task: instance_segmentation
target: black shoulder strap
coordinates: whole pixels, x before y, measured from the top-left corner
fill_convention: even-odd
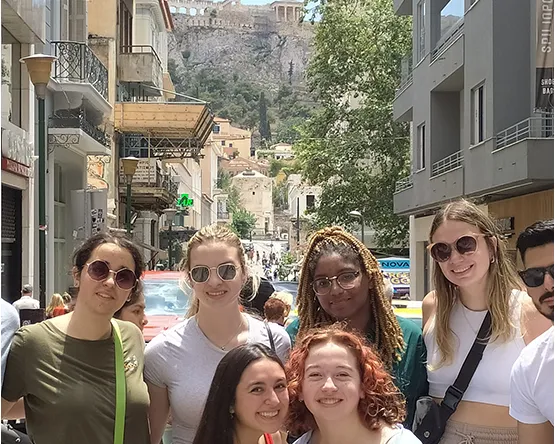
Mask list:
[[[476,338],[466,358],[454,383],[448,387],[443,400],[440,406],[443,415],[446,420],[454,413],[464,394],[467,389],[474,374],[483,356],[484,351],[489,341],[491,334],[491,314],[488,310]]]
[[[267,320],[264,320],[265,325],[267,332],[270,344],[270,347],[273,352],[276,353],[275,345],[273,336]]]

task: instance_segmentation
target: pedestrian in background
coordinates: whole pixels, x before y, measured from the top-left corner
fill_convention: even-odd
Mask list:
[[[270,297],[266,302],[264,306],[264,316],[266,321],[276,323],[281,326],[284,326],[286,317],[286,313],[288,312],[286,304],[282,301],[276,298]]]
[[[27,429],[32,440],[39,444],[94,444],[115,442],[116,393],[120,383],[118,378],[123,377],[125,397],[121,401],[125,409],[124,416],[120,416],[124,444],[149,444],[147,413],[149,401],[146,385],[143,379],[144,340],[139,329],[130,323],[112,319],[113,315],[130,298],[145,267],[142,254],[134,243],[125,237],[102,233],[89,238],[74,254],[73,278],[78,294],[75,309],[70,315],[56,317],[40,323],[23,327],[16,332],[8,357],[2,391],[2,415],[8,415],[15,402],[24,396]],[[121,370],[120,376],[116,377],[116,371]]]
[[[62,296],[58,293],[54,293],[49,304],[45,310],[46,318],[50,318],[66,314],[66,308]]]
[[[428,395],[428,387],[426,375],[426,352],[421,330],[413,321],[395,315],[391,304],[384,294],[384,282],[379,263],[366,246],[352,235],[340,227],[329,227],[316,232],[310,240],[302,267],[297,299],[298,319],[293,321],[287,328],[289,335],[302,337],[309,329],[332,324],[337,321],[345,321],[348,328],[360,332],[375,349],[378,355],[392,376],[395,384],[406,398],[407,414],[405,425],[411,426],[418,397]]]
[[[387,444],[417,444],[421,442],[408,430],[404,429],[401,423],[405,417],[405,404],[403,396],[395,385],[380,359],[374,353],[370,347],[365,346],[365,340],[358,333],[345,331],[341,325],[337,324],[320,329],[314,329],[305,334],[292,352],[286,367],[290,394],[290,412],[287,426],[296,435],[303,434],[294,444],[329,443],[354,444],[362,443]]]
[[[185,256],[180,268],[184,273],[184,283],[193,289],[188,318],[176,326],[159,334],[147,346],[146,355],[145,378],[149,387],[150,399],[149,418],[152,444],[159,444],[166,425],[170,408],[172,416],[173,444],[191,444],[199,427],[203,410],[217,366],[225,355],[239,345],[250,343],[261,343],[274,348],[282,363],[288,357],[290,346],[289,337],[283,328],[273,323],[266,323],[240,310],[240,294],[249,277],[243,247],[238,236],[226,227],[213,224],[202,228],[189,240]],[[209,425],[213,427],[219,427],[218,423]]]
[[[518,443],[516,422],[509,414],[510,378],[511,368],[525,346],[549,327],[549,321],[539,314],[525,292],[507,252],[506,243],[493,219],[475,205],[465,200],[459,200],[442,207],[434,217],[430,231],[428,248],[433,261],[434,290],[423,299],[423,326],[428,355],[428,375],[430,396],[440,400],[445,397],[448,387],[453,385],[488,313],[491,317],[491,335],[478,366],[458,406],[451,404],[452,394],[446,401],[454,412],[448,421],[441,444],[459,444],[462,439],[488,444],[503,443]]]
[[[14,306],[18,312],[22,309],[37,309],[41,307],[38,300],[33,298],[32,294],[33,292],[33,287],[29,284],[25,284],[22,288],[21,293],[21,297],[13,303],[13,307]]]
[[[226,354],[217,367],[210,389],[198,431],[192,444],[286,444],[286,434],[280,432],[287,416],[289,400],[284,365],[274,352],[262,344],[245,344],[237,347]]]
[[[121,320],[131,322],[137,326],[142,332],[148,323],[145,313],[146,303],[145,305],[144,286],[140,278],[137,282],[137,286],[130,299],[125,302],[124,306],[115,313],[114,317]]]

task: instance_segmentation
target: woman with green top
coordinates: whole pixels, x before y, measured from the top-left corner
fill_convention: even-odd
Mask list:
[[[369,250],[353,236],[339,227],[329,227],[316,232],[310,240],[302,268],[297,299],[298,317],[287,329],[291,337],[302,336],[311,328],[333,324],[337,321],[345,321],[348,327],[363,333],[375,350],[392,376],[395,384],[406,398],[407,416],[404,425],[412,425],[416,401],[421,396],[428,395],[428,386],[426,368],[426,351],[421,330],[414,322],[395,315],[389,300],[384,295],[384,281],[378,262]]]
[[[27,431],[35,444],[148,444],[150,439],[147,416],[149,401],[148,391],[143,378],[144,354],[144,340],[140,330],[130,322],[111,319],[114,315],[137,290],[137,282],[144,270],[142,254],[134,243],[125,237],[102,233],[89,238],[74,254],[73,278],[78,294],[74,311],[33,325],[24,326],[16,332],[7,360],[2,390],[1,415],[10,417],[17,401],[24,397]]]

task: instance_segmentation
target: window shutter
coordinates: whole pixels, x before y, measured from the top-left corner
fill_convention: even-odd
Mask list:
[[[69,22],[70,40],[78,42],[87,42],[88,37],[87,32],[87,22],[86,13],[87,9],[86,4],[86,0],[70,0],[69,16],[70,16]]]
[[[69,40],[69,0],[61,0],[61,19],[60,40]]]

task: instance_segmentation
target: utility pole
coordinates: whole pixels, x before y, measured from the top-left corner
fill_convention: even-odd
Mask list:
[[[300,242],[300,197],[297,197],[297,203],[296,214],[297,212],[296,235],[297,247],[299,246]]]

